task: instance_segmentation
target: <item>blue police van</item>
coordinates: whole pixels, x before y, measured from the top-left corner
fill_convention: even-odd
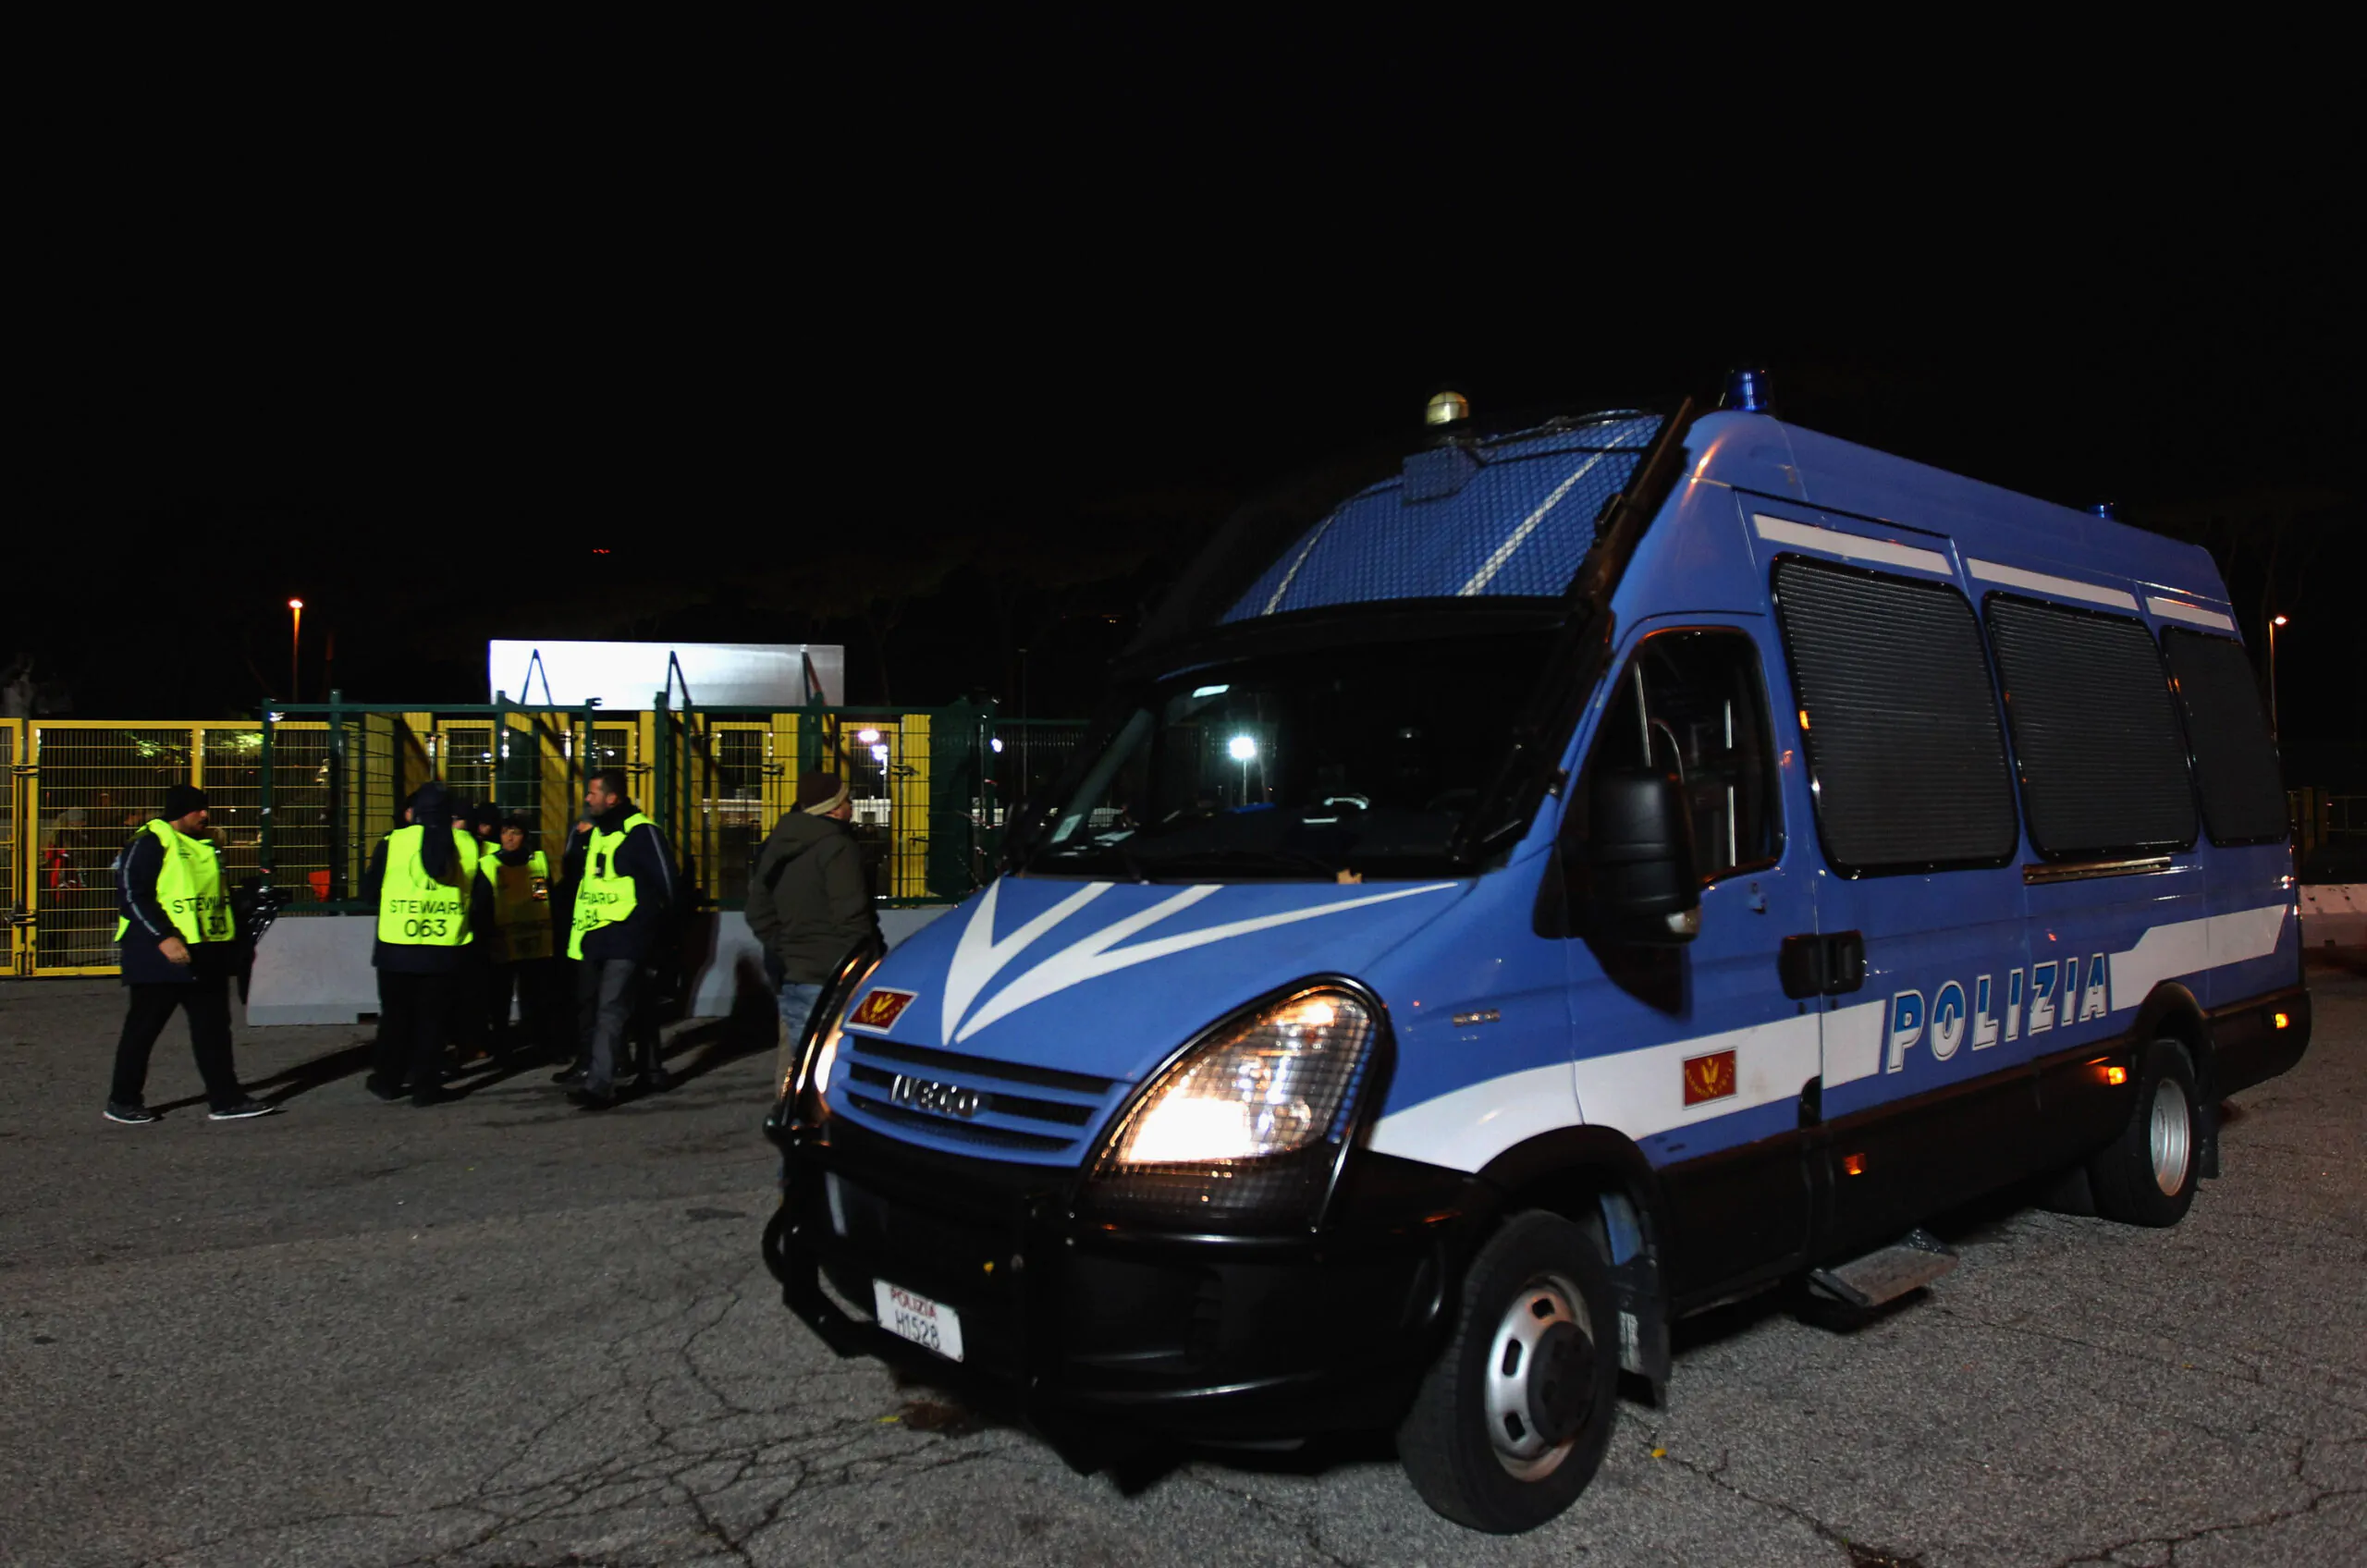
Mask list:
[[[1952,1259],[1920,1221],[2017,1182],[2135,1225],[2173,1225],[2216,1167],[2219,1101],[2296,1063],[2310,1032],[2285,803],[2269,729],[2225,590],[2205,551],[1804,430],[1760,411],[1743,408],[1544,418],[1490,430],[1442,396],[1426,434],[1237,515],[1122,660],[1097,741],[1014,828],[998,880],[890,952],[851,955],[816,1011],[768,1129],[785,1154],[784,1201],[766,1245],[789,1305],[842,1354],[909,1354],[1011,1396],[1034,1426],[1073,1453],[1132,1432],[1238,1443],[1391,1428],[1412,1483],[1446,1517],[1491,1532],[1530,1528],[1570,1504],[1606,1451],[1623,1371],[1658,1398],[1675,1318],[1781,1283],[1862,1310],[1930,1282]]]

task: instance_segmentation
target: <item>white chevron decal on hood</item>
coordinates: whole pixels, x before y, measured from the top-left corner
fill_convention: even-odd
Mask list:
[[[1222,924],[1110,951],[1117,942],[1222,889],[1222,884],[1197,884],[1075,942],[1021,974],[945,1037],[949,1045],[958,1043],[1016,1011],[1091,978],[1183,951],[1278,926],[1458,887],[1453,881],[1410,888]],[[991,943],[991,892],[963,934],[955,961],[971,949],[973,935],[983,928],[988,935],[978,941],[978,949],[1012,953],[1049,924],[1050,917],[1082,904],[1085,895],[1074,895],[1001,943]],[[962,990],[964,1004],[994,971],[989,970]],[[949,975],[948,1020],[957,1016]],[[999,970],[1007,955],[994,963]]]
[[[948,969],[942,1011],[942,1039],[950,1044],[962,1014],[991,978],[1022,951],[1055,925],[1109,889],[1111,883],[1088,883],[1039,913],[1000,942],[992,938],[1001,879],[998,878],[988,888],[963,930]]]

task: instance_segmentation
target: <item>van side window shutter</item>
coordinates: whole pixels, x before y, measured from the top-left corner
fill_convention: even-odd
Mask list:
[[[2171,629],[2164,632],[2164,643],[2190,746],[2203,815],[2212,840],[2218,844],[2276,841],[2287,837],[2288,823],[2278,760],[2252,668],[2241,644],[2230,639]]]
[[[2031,840],[2043,856],[2096,855],[2113,851],[2190,848],[2197,834],[2196,815],[2183,739],[2158,651],[2144,625],[2135,619],[2000,595],[1987,600],[1986,619],[2005,699]]]
[[[1777,606],[1815,791],[1817,822],[1828,861],[1846,874],[1907,873],[1952,866],[2003,865],[2015,856],[2019,845],[2018,815],[1993,691],[1972,607],[1954,586],[1787,558],[1773,570]]]

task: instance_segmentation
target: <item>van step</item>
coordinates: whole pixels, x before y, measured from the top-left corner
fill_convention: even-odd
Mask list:
[[[1845,1305],[1861,1309],[1878,1306],[1928,1284],[1952,1270],[1960,1260],[1951,1248],[1919,1226],[1895,1243],[1841,1264],[1809,1271],[1809,1281],[1813,1290]]]

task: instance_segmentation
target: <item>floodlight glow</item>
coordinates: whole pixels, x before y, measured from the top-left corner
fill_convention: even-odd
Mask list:
[[[857,731],[856,740],[862,743],[869,746],[880,741],[880,733],[877,729],[865,728]]]
[[[1228,753],[1234,761],[1245,763],[1255,758],[1257,753],[1257,744],[1253,737],[1245,734],[1233,737],[1228,743]]]
[[[998,736],[990,738],[990,749],[997,753],[1000,753],[1004,749],[1004,743],[1001,738]]]

